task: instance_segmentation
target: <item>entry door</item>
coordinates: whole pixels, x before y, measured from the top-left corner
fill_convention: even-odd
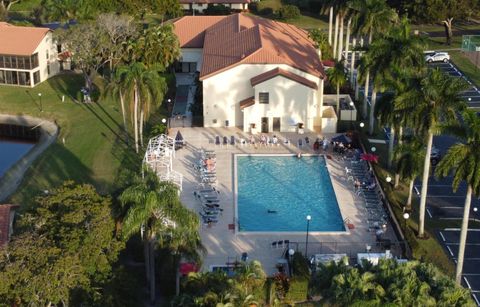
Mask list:
[[[269,131],[268,132],[269,126],[269,121],[268,117],[262,117],[261,120],[261,132],[264,133],[268,133]]]
[[[272,126],[274,132],[275,131],[280,132],[281,128],[280,121],[280,117],[274,117],[273,120],[273,125],[272,123],[273,127]]]

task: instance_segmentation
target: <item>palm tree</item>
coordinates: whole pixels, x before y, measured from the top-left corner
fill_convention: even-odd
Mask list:
[[[343,64],[343,61],[335,61],[335,62],[334,66],[326,71],[327,76],[329,81],[332,85],[336,86],[337,100],[336,106],[336,110],[338,117],[340,114],[340,97],[339,99],[340,92],[340,88],[344,85],[346,81],[347,76],[346,78],[345,68]]]
[[[158,73],[156,69],[149,69],[142,63],[135,62],[127,66],[122,66],[118,68],[117,79],[125,94],[125,97],[129,97],[131,113],[133,116],[132,122],[133,122],[136,152],[139,153],[139,137],[142,144],[143,144],[143,123],[148,117],[152,108],[152,104],[156,102],[159,103],[163,100],[163,96],[166,91],[167,87],[165,80]]]
[[[410,90],[400,96],[398,100],[397,111],[405,116],[410,116],[417,130],[427,134],[427,145],[424,164],[420,205],[419,220],[419,228],[418,233],[419,237],[424,237],[424,232],[426,200],[428,185],[428,181],[430,169],[430,158],[434,134],[438,133],[440,125],[444,123],[449,123],[458,119],[457,112],[465,108],[466,106],[465,102],[459,93],[467,88],[463,79],[452,77],[437,69],[435,70],[429,70],[418,77],[412,77],[411,81],[409,85]]]
[[[460,243],[457,261],[456,276],[456,282],[460,285],[461,279],[468,226],[472,194],[478,196],[480,193],[480,119],[475,112],[469,110],[465,110],[462,115],[462,120],[441,127],[443,131],[450,133],[461,139],[464,143],[457,143],[450,148],[438,165],[435,174],[439,177],[444,177],[449,175],[453,171],[453,179],[452,186],[455,192],[458,188],[459,184],[463,181],[467,183],[467,188],[460,238]]]
[[[411,209],[413,191],[414,181],[419,174],[424,162],[424,147],[423,143],[415,139],[407,143],[401,145],[396,149],[394,153],[394,157],[396,162],[396,171],[400,176],[403,180],[408,180],[409,184],[409,192],[407,202],[405,206],[407,209]]]
[[[373,85],[369,124],[369,133],[372,134],[374,129],[375,119],[374,113],[376,102],[377,91],[385,84],[385,80],[393,73],[401,74],[402,70],[410,70],[413,66],[417,70],[422,70],[425,66],[423,51],[425,47],[425,39],[411,34],[411,28],[407,18],[403,18],[398,26],[392,27],[383,39],[374,41],[369,47],[365,55],[366,61],[366,69],[370,72],[373,77]],[[392,90],[400,91],[403,86],[397,82],[396,87]],[[392,136],[391,143],[393,145],[394,138]],[[394,130],[391,135],[394,136]]]
[[[185,228],[192,229],[193,219],[190,213],[187,220],[182,218],[185,214],[178,196],[179,194],[176,186],[168,182],[159,182],[157,175],[150,171],[147,171],[144,178],[135,178],[134,183],[123,191],[119,198],[121,205],[128,208],[127,212],[123,220],[122,229],[122,235],[125,240],[140,232],[144,242],[144,249],[146,276],[150,284],[150,301],[155,302],[155,248],[158,243],[163,244]],[[184,222],[188,224],[188,227],[183,226]]]
[[[351,0],[348,4],[349,8],[353,10],[354,14],[353,25],[353,33],[358,36],[368,36],[368,44],[372,44],[373,36],[379,34],[386,33],[392,24],[397,18],[397,14],[388,6],[385,0]],[[367,103],[369,88],[370,73],[368,69],[364,73],[364,77],[365,83],[363,115],[366,116],[368,107],[367,108]]]
[[[118,70],[114,73],[113,77],[110,81],[106,88],[104,95],[112,97],[114,99],[119,98],[122,114],[123,124],[127,139],[128,141],[128,134],[126,118],[125,103],[124,104],[125,95],[122,84],[121,83],[121,76],[118,72]]]
[[[321,61],[322,59],[323,58],[330,59],[332,56],[332,50],[330,44],[328,43],[328,39],[326,34],[320,30],[316,29],[311,29],[308,34],[309,38],[313,41],[319,53],[319,57]]]

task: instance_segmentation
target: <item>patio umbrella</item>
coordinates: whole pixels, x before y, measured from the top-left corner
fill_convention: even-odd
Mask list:
[[[175,144],[177,148],[179,148],[183,147],[184,143],[184,139],[180,131],[178,131],[175,138]]]
[[[181,263],[179,268],[180,274],[185,275],[187,275],[192,272],[197,272],[198,270],[197,264],[188,262],[189,263]]]
[[[365,161],[376,163],[378,162],[378,155],[369,153],[365,153],[360,155],[360,159],[364,160]]]

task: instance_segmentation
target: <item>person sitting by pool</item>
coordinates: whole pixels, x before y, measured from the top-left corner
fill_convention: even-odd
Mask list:
[[[368,184],[366,188],[369,190],[373,190],[376,186],[376,185],[375,181],[372,181],[369,185]]]
[[[318,151],[320,147],[320,143],[318,138],[314,143],[313,145],[313,149],[316,151]]]
[[[356,194],[358,192],[361,185],[361,183],[359,179],[357,177],[354,182],[354,189]]]
[[[303,155],[299,152],[298,154],[297,152],[297,158],[301,158],[302,156]]]
[[[278,145],[278,139],[276,135],[275,134],[272,138],[272,142],[274,145]]]

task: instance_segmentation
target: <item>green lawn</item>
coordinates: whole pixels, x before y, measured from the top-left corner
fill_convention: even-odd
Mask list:
[[[476,67],[466,56],[465,57],[461,51],[450,51],[449,53],[451,57],[451,61],[474,83],[478,86],[480,86],[480,69],[476,68]]]
[[[0,114],[26,114],[55,121],[60,127],[60,135],[55,143],[50,146],[34,163],[27,173],[21,186],[11,199],[14,203],[27,204],[32,202],[33,196],[44,190],[56,185],[67,179],[94,184],[101,193],[111,192],[115,189],[120,167],[124,168],[132,165],[136,159],[129,155],[128,147],[124,142],[121,125],[121,113],[118,106],[112,101],[104,100],[99,103],[87,104],[74,102],[73,97],[77,97],[80,89],[83,85],[83,78],[78,75],[69,74],[54,77],[32,89],[7,86],[0,86]],[[43,112],[40,112],[38,93],[42,93]],[[65,102],[60,101],[65,94]]]
[[[21,0],[20,2],[13,4],[10,10],[11,11],[33,11],[33,9],[41,4],[41,0]]]

